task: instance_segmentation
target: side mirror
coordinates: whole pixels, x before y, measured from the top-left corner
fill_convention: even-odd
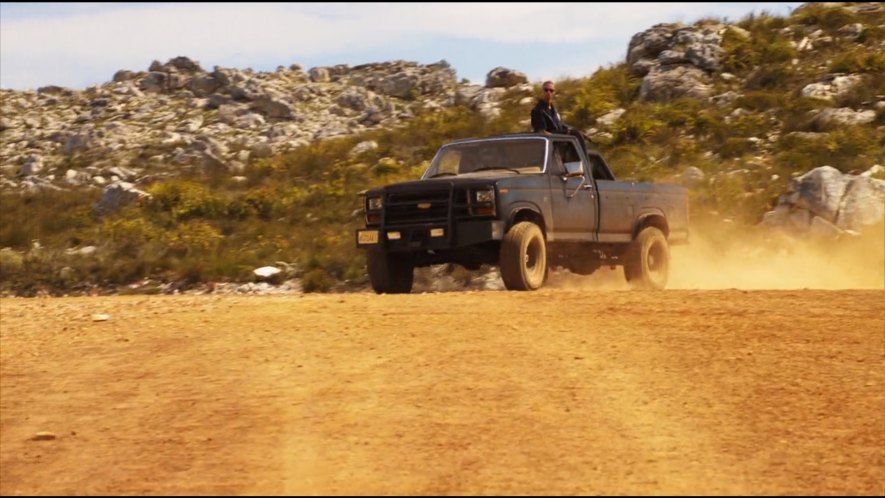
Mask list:
[[[583,165],[581,161],[565,162],[564,164],[565,168],[567,177],[580,177],[584,175],[584,170]]]

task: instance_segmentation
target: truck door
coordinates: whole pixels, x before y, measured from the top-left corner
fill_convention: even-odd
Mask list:
[[[566,140],[555,140],[551,143],[548,173],[550,174],[551,196],[554,223],[553,231],[555,240],[595,241],[597,228],[597,196],[589,166],[572,141]],[[582,164],[582,174],[578,176],[569,176],[565,164],[571,162],[578,162]]]

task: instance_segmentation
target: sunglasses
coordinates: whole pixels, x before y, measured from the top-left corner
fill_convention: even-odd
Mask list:
[[[544,92],[552,93],[555,93],[555,89],[553,89],[546,88],[545,87]]]

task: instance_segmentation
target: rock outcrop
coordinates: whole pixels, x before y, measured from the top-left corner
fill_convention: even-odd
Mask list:
[[[36,92],[0,90],[0,186],[17,190],[99,188],[117,180],[139,184],[141,178],[160,173],[174,175],[190,170],[238,174],[250,162],[299,147],[314,140],[353,134],[380,127],[394,127],[407,123],[420,110],[466,104],[488,117],[497,115],[501,95],[509,89],[532,93],[524,74],[500,66],[489,72],[485,88],[456,83],[455,72],[446,61],[426,65],[405,61],[310,68],[307,72],[295,64],[269,72],[216,67],[209,71],[188,57],[176,57],[164,63],[155,60],[146,71],[117,70],[110,82],[80,91],[54,86],[40,87]],[[126,169],[127,175],[115,174],[114,169]],[[62,167],[63,175],[55,174]]]
[[[792,180],[786,193],[781,195],[775,209],[765,214],[761,224],[768,227],[827,236],[832,236],[860,231],[868,226],[885,222],[885,180],[880,180],[864,174],[858,175],[843,174],[831,166],[823,166],[814,169]]]
[[[647,30],[633,35],[628,48],[627,63],[634,75],[643,77],[640,95],[642,100],[659,101],[682,97],[706,98],[711,95],[710,74],[720,70],[721,48],[723,33],[729,29],[737,30],[741,28],[715,23],[687,26],[680,23],[658,24]]]

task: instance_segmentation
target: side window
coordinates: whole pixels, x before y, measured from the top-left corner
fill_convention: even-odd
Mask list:
[[[563,163],[570,162],[580,161],[580,156],[577,150],[571,142],[560,142],[556,144],[561,154],[562,159]]]
[[[609,171],[604,165],[602,160],[599,156],[595,155],[590,155],[589,157],[592,176],[597,180],[614,180]]]
[[[576,162],[581,160],[581,157],[573,144],[568,141],[555,141],[552,148],[551,173],[558,175],[565,174],[566,170],[564,164],[570,162]]]
[[[548,173],[552,175],[558,176],[565,173],[565,169],[562,158],[561,154],[557,147],[555,146],[550,148],[550,158],[548,162]]]

